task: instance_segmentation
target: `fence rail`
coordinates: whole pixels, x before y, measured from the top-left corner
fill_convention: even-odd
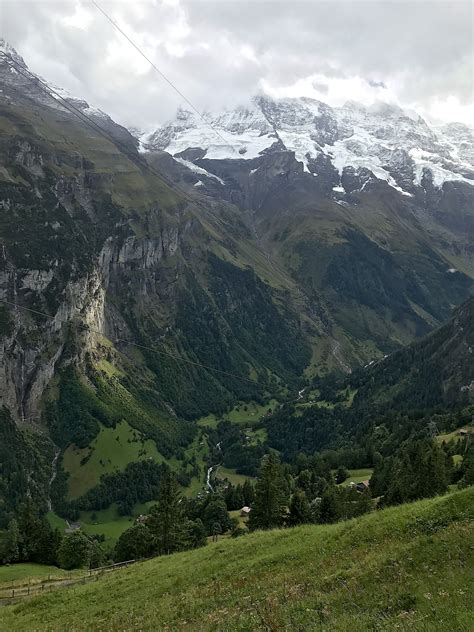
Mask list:
[[[81,575],[76,575],[72,573],[68,575],[59,577],[50,574],[47,579],[43,578],[32,578],[27,581],[19,579],[19,583],[12,582],[7,586],[0,585],[0,605],[7,605],[28,597],[41,595],[59,589],[95,581],[107,574],[125,568],[140,560],[130,560],[118,563],[89,570]]]

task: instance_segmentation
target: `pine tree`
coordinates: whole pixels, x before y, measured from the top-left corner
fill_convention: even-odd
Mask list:
[[[440,446],[436,443],[432,441],[427,457],[427,469],[429,473],[428,481],[425,490],[423,490],[423,496],[427,497],[446,492],[448,483],[446,471],[446,464],[444,452]]]
[[[182,499],[176,479],[168,466],[164,466],[160,482],[157,504],[151,509],[150,516],[149,527],[155,538],[157,552],[160,554],[169,554],[182,548],[184,533]]]
[[[334,485],[328,486],[327,490],[323,493],[319,507],[320,515],[320,521],[323,523],[330,523],[338,521],[341,518],[342,510],[341,502],[338,489]]]
[[[202,520],[209,536],[213,534],[212,528],[215,523],[219,523],[221,527],[221,532],[224,532],[228,530],[233,526],[227,510],[227,507],[223,498],[218,495],[209,496],[209,501],[203,512]]]
[[[186,530],[186,548],[198,548],[206,545],[207,543],[206,530],[203,523],[199,518],[195,520],[187,520],[185,524]]]
[[[92,538],[90,542],[90,568],[98,568],[104,565],[106,557],[105,553],[100,543],[96,538]]]
[[[288,488],[279,459],[276,453],[272,451],[262,459],[259,476],[255,488],[255,497],[249,519],[248,526],[250,530],[259,529],[268,529],[281,526],[283,524],[288,503]]]
[[[310,509],[308,500],[306,494],[301,490],[297,489],[291,499],[288,518],[287,521],[289,526],[295,526],[299,524],[304,524],[310,522]]]
[[[243,490],[244,504],[247,506],[252,506],[252,504],[254,500],[255,494],[254,487],[250,481],[250,480],[246,479],[243,485],[243,487],[242,492]]]
[[[348,477],[348,473],[347,469],[343,466],[339,466],[336,473],[336,483],[339,484],[343,483]]]
[[[8,527],[4,541],[2,555],[4,563],[9,563],[19,561],[20,557],[20,543],[21,539],[20,532],[16,519],[12,519],[8,525]]]
[[[19,546],[20,560],[46,564],[55,564],[57,551],[61,538],[60,534],[55,533],[46,519],[38,515],[38,509],[29,498],[21,507],[18,516],[18,526],[20,533]]]
[[[114,560],[118,562],[141,558],[146,558],[152,554],[154,545],[154,539],[152,533],[145,524],[138,524],[134,525],[122,533],[119,538],[115,547],[114,554]]]
[[[233,491],[232,502],[234,509],[240,509],[243,505],[244,507],[245,501],[242,487],[240,484],[235,487]]]
[[[313,495],[312,474],[309,470],[305,469],[300,472],[296,480],[297,487],[305,492],[308,498],[311,498]]]
[[[460,479],[458,485],[461,488],[469,486],[474,484],[474,441],[473,443],[469,443],[464,454],[460,469],[461,478]]]

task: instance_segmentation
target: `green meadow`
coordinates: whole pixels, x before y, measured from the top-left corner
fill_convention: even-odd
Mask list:
[[[89,446],[83,449],[71,445],[65,452],[63,460],[63,468],[69,473],[68,486],[68,495],[70,499],[77,498],[99,483],[101,475],[119,470],[124,470],[129,462],[151,458],[159,463],[165,460],[158,451],[155,442],[150,439],[144,440],[139,432],[131,427],[127,422],[123,421],[112,428],[102,426],[99,433]]]
[[[0,609],[0,628],[11,632],[31,630],[105,631],[109,630],[146,631],[164,630],[217,631],[314,631],[361,632],[374,631],[471,632],[473,619],[474,559],[474,491],[473,487],[440,497],[375,512],[347,522],[253,533],[236,539],[224,538],[201,549],[153,559],[113,573],[88,584],[59,590]]]

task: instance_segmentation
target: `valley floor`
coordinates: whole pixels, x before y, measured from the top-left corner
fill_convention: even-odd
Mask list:
[[[317,630],[363,632],[374,630],[471,631],[474,614],[472,599],[474,584],[474,491],[473,487],[436,498],[372,513],[348,522],[325,526],[309,526],[251,534],[235,540],[223,539],[204,548],[144,562],[87,585],[62,590],[0,609],[0,629],[12,631],[158,630],[235,631],[239,630],[296,631]]]

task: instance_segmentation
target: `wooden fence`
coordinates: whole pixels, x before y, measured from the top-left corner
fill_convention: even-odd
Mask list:
[[[30,578],[27,580],[20,580],[4,585],[0,584],[0,605],[7,605],[28,597],[42,595],[57,589],[83,584],[98,580],[106,574],[115,571],[126,568],[140,560],[129,560],[127,561],[92,569],[85,571],[81,574],[70,572],[64,576],[60,576],[48,575],[48,578]]]

